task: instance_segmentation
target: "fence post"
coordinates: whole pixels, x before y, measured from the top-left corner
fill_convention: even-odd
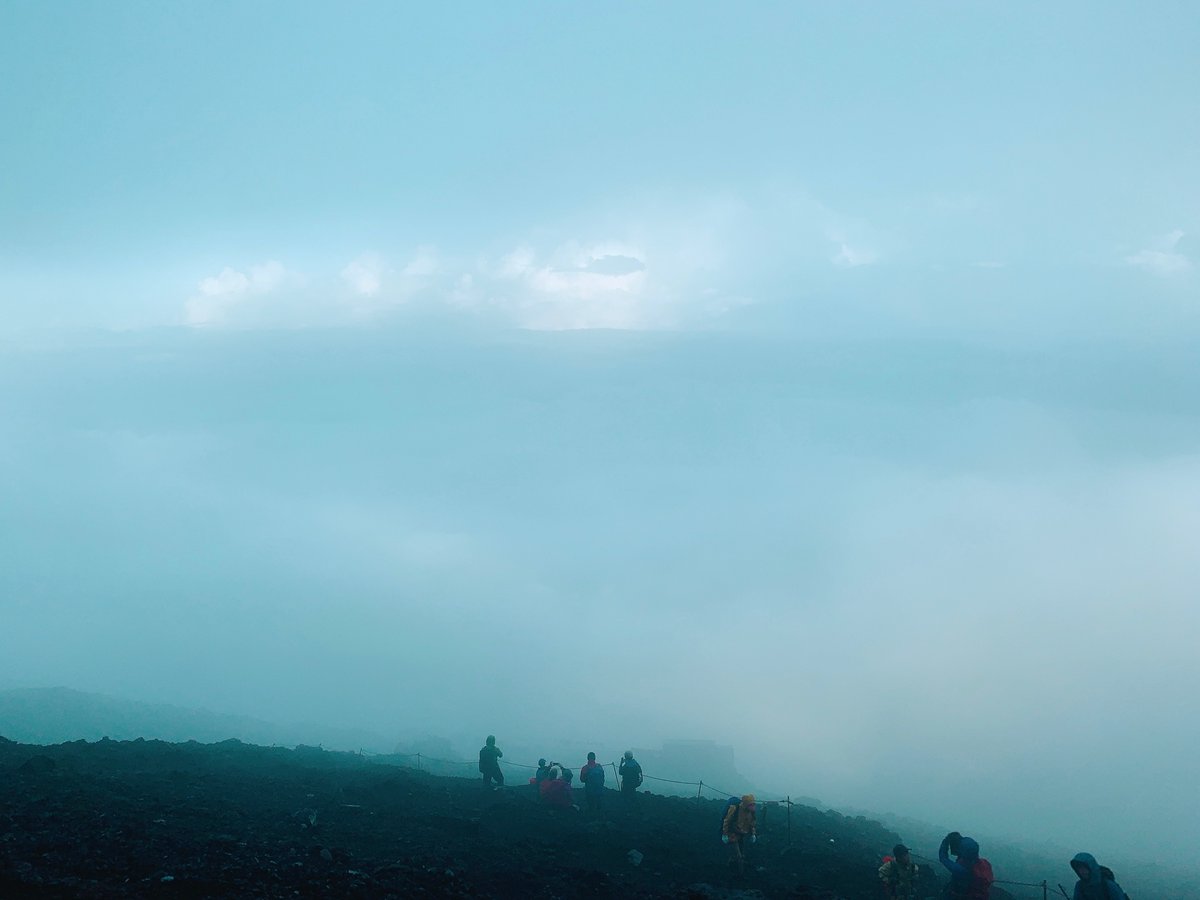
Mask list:
[[[1048,900],[1048,884],[1046,880],[1043,880],[1042,884],[1043,892],[1043,900]]]
[[[787,826],[787,840],[789,849],[791,848],[792,840],[792,804],[790,798],[790,794],[787,797],[787,813],[788,817]]]
[[[698,785],[697,797],[696,798],[698,803],[701,798],[703,787],[703,781],[701,780]]]
[[[418,770],[421,771],[422,769],[422,763],[421,754],[417,753]]]

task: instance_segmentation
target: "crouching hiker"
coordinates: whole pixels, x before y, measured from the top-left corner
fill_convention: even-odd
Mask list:
[[[893,849],[893,856],[885,860],[878,873],[884,888],[884,896],[890,900],[914,900],[916,896],[917,866],[912,861],[909,849],[904,844],[897,844]]]
[[[496,736],[489,735],[486,739],[485,746],[479,751],[479,770],[482,776],[485,788],[490,788],[497,790],[504,785],[504,775],[500,769],[498,760],[504,755],[496,745]],[[492,786],[493,779],[496,783],[496,787]]]
[[[1099,864],[1093,855],[1082,851],[1072,859],[1071,865],[1078,878],[1073,893],[1073,900],[1128,900],[1128,897],[1116,881],[1112,870]]]
[[[743,845],[748,842],[752,844],[757,842],[756,825],[756,806],[754,794],[746,794],[739,799],[730,797],[723,817],[721,833],[722,842],[731,847],[731,862],[736,862],[739,875],[744,874],[745,856]]]
[[[945,895],[954,900],[988,900],[994,878],[989,861],[980,857],[980,849],[976,840],[951,831],[943,840],[939,848],[939,860],[950,873],[952,879]],[[950,854],[955,856],[955,860],[950,860]]]
[[[564,769],[557,764],[551,764],[546,778],[539,783],[539,794],[541,802],[547,807],[557,809],[570,809],[574,806],[572,796],[570,772]]]

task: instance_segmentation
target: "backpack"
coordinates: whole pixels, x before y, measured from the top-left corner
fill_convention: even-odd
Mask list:
[[[724,824],[728,817],[730,809],[735,809],[740,808],[740,798],[736,797],[730,797],[723,809],[718,828],[718,836],[723,836],[725,832],[725,828]]]
[[[1106,896],[1112,893],[1108,885],[1110,882],[1118,897],[1129,900],[1128,896],[1115,880],[1115,876],[1111,868],[1100,864],[1099,869],[1101,877],[1101,883]]]
[[[967,895],[970,900],[988,900],[994,879],[992,868],[988,860],[981,858],[974,863],[972,870],[972,883]]]

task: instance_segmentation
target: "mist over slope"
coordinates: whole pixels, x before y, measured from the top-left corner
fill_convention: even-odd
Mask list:
[[[0,586],[8,608],[0,675],[7,684],[61,684],[262,719],[387,733],[397,722],[470,748],[489,732],[536,749],[566,736],[620,750],[696,735],[737,749],[740,770],[767,789],[1051,840],[1171,862],[1198,840],[1192,800],[1173,785],[1200,781],[1195,661],[1198,486],[1200,372],[1183,347],[1002,348],[945,342],[840,342],[725,335],[469,333],[425,325],[405,332],[127,333],[26,348],[0,357],[4,465],[0,470]]]

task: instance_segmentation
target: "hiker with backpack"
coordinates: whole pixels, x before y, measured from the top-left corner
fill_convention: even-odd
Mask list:
[[[756,802],[753,794],[747,794],[739,798],[731,797],[726,806],[722,820],[721,835],[722,842],[731,848],[731,862],[736,862],[739,875],[744,874],[745,856],[743,844],[748,843],[753,844],[757,842],[756,825]]]
[[[951,880],[945,895],[956,900],[987,900],[994,879],[990,863],[981,857],[978,843],[972,838],[963,836],[958,832],[951,832],[943,840],[939,848],[939,861],[950,872]],[[956,856],[952,861],[950,854]]]
[[[886,858],[879,870],[879,876],[883,884],[885,897],[891,900],[914,900],[916,896],[916,883],[918,876],[917,865],[913,863],[909,849],[904,844],[897,844],[893,849],[893,855]]]
[[[587,807],[590,812],[600,812],[603,796],[605,777],[604,767],[596,761],[596,755],[593,751],[587,754],[587,763],[580,769],[580,781],[584,788]]]
[[[633,752],[630,750],[625,752],[618,769],[618,773],[621,779],[621,791],[623,798],[632,799],[636,796],[637,788],[643,784],[643,773],[640,764],[634,759]]]
[[[1073,900],[1128,900],[1128,896],[1115,880],[1112,870],[1099,864],[1091,853],[1081,852],[1072,859],[1071,866],[1078,878],[1073,893]]]
[[[486,739],[485,746],[479,751],[479,770],[482,776],[485,788],[490,788],[498,791],[504,784],[504,776],[499,766],[498,760],[504,755],[496,745],[496,739],[494,735],[489,735]],[[496,788],[491,784],[496,781]]]

